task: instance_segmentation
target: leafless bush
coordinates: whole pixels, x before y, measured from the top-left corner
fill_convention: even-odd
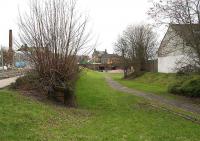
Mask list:
[[[59,85],[67,88],[68,89],[74,89],[74,83],[79,72],[79,66],[78,68],[76,57],[78,53],[85,53],[88,49],[87,44],[89,40],[89,35],[86,29],[88,19],[84,16],[79,13],[76,7],[76,1],[74,0],[65,1],[65,0],[35,0],[31,2],[29,11],[23,15],[20,14],[19,26],[20,30],[19,35],[21,43],[25,45],[21,48],[28,57],[34,68],[38,73],[41,79],[40,81],[44,87],[53,87]]]

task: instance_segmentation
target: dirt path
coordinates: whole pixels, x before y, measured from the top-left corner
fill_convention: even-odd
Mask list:
[[[181,109],[185,111],[187,111],[195,113],[200,114],[200,105],[198,105],[194,103],[190,102],[186,100],[178,99],[172,99],[157,95],[156,94],[148,93],[143,92],[126,87],[117,82],[113,80],[108,76],[106,76],[106,80],[107,82],[112,88],[117,90],[123,92],[136,95],[137,96],[142,97],[149,100],[153,100],[153,101],[161,103],[166,105],[175,107]]]
[[[9,78],[0,80],[0,88],[3,88],[9,85],[14,82],[15,82],[18,77],[11,77],[13,78]]]

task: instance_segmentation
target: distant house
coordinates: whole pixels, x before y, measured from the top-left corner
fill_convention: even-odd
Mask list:
[[[158,72],[167,73],[176,73],[179,67],[178,62],[183,61],[183,58],[187,58],[187,57],[186,53],[189,48],[191,48],[190,45],[187,40],[189,39],[187,37],[187,39],[182,36],[181,31],[182,33],[185,28],[186,30],[186,26],[190,26],[189,25],[182,24],[173,24],[169,25],[168,29],[162,41],[158,50]],[[199,25],[190,25],[192,28],[196,29],[199,28]]]
[[[118,65],[120,62],[119,63],[120,59],[119,61],[120,57],[118,55],[114,54],[105,54],[104,55],[103,54],[101,58],[101,62],[102,64],[106,64],[110,65],[108,64],[114,65]]]
[[[93,62],[91,63],[96,65],[96,67],[95,68],[99,70],[103,70],[116,69],[120,66],[120,58],[119,56],[115,54],[111,54],[107,53],[107,52],[106,48],[105,51],[98,51],[95,49],[94,48],[94,52],[93,52],[91,61]]]
[[[97,51],[95,48],[94,51],[92,55],[92,59],[93,63],[101,63],[101,62],[103,55],[107,55],[108,54],[106,48],[105,51]]]

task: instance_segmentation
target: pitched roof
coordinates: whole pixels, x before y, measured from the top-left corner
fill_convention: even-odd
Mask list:
[[[93,53],[93,55],[101,57],[102,55],[107,54],[107,53],[106,49],[105,51],[98,51],[95,49]]]
[[[196,38],[200,39],[200,24],[170,24],[168,29],[162,41],[161,42],[160,46],[158,50],[158,56],[161,56],[165,54],[162,53],[162,49],[165,48],[165,39],[167,35],[170,31],[171,28],[175,33],[175,34],[181,38],[187,43],[189,43]],[[170,37],[170,41],[172,39],[174,39],[174,37]],[[170,53],[169,51],[168,53]]]
[[[178,31],[182,31],[182,30],[187,28],[188,29],[199,30],[200,28],[200,24],[170,24],[170,28],[171,26],[174,30]]]
[[[200,24],[171,24],[170,26],[176,33],[176,34],[180,36],[184,41],[189,42],[189,40],[193,39],[194,36],[198,35],[196,36],[200,36]]]

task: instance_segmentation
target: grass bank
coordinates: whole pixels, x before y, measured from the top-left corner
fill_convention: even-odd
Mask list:
[[[3,141],[43,140],[54,141],[107,141],[175,141],[199,141],[200,135],[200,126],[191,122],[161,110],[151,107],[147,101],[129,94],[125,94],[112,90],[105,82],[103,74],[89,71],[81,77],[77,84],[77,90],[76,92],[79,105],[77,109],[69,109],[46,103],[37,102],[26,97],[22,96],[15,92],[4,90],[0,90],[0,140]]]
[[[191,78],[200,77],[199,75],[183,76],[176,76],[176,74],[173,74],[157,73],[148,72],[143,75],[137,78],[133,79],[121,79],[123,78],[123,74],[122,73],[114,74],[109,74],[112,78],[120,83],[125,86],[139,90],[143,91],[157,94],[162,95],[173,97],[173,95],[165,95],[168,94],[168,86],[173,83],[176,83],[177,81],[191,79]]]

